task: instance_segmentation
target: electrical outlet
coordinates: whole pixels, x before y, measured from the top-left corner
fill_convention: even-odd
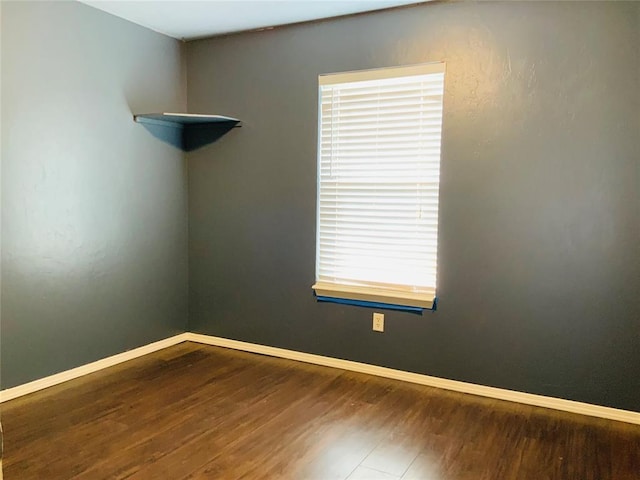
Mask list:
[[[382,313],[373,313],[373,330],[379,332],[383,332],[384,330],[384,314]]]

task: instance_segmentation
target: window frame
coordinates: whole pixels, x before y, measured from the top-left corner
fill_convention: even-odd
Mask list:
[[[422,64],[325,74],[318,77],[318,122],[317,171],[316,250],[316,281],[312,287],[318,299],[328,301],[336,300],[340,303],[350,303],[343,300],[352,301],[356,304],[381,304],[396,307],[405,306],[409,309],[435,309],[436,301],[437,247],[438,223],[436,219],[435,234],[435,272],[433,286],[420,286],[419,290],[412,291],[407,285],[379,284],[372,286],[375,282],[371,281],[366,285],[327,282],[320,280],[320,244],[321,226],[322,150],[323,132],[322,85],[337,85],[355,82],[368,82],[374,80],[390,80],[390,84],[397,78],[442,74],[441,109],[444,102],[444,77],[447,69],[444,61]],[[439,204],[440,168],[442,157],[442,125],[444,114],[443,110],[439,118],[439,134],[437,190],[436,196],[436,218],[438,218]],[[424,100],[418,105],[425,105],[428,100]]]

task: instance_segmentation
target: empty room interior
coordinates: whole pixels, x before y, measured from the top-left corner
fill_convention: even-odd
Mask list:
[[[374,1],[99,2],[89,1],[1,1],[1,250],[0,409],[4,440],[4,480],[131,479],[636,480],[640,478],[640,2]]]

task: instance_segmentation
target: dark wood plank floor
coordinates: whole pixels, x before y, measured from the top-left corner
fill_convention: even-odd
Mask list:
[[[190,343],[185,343],[1,405],[5,431],[5,480],[108,479],[320,479],[522,480],[640,480],[640,427],[450,392],[350,372]]]

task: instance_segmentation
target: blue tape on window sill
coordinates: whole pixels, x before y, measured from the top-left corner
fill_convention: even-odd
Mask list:
[[[336,303],[341,304],[383,309],[395,310],[421,314],[424,310],[435,311],[437,310],[437,296],[434,300],[432,309],[420,307],[392,304],[377,302],[356,300],[316,295],[317,301],[322,302]]]

